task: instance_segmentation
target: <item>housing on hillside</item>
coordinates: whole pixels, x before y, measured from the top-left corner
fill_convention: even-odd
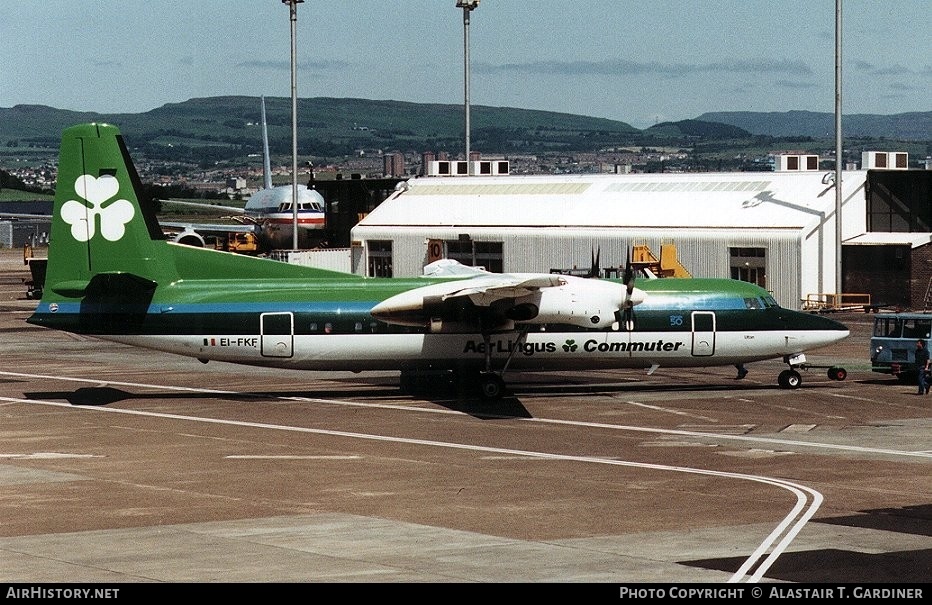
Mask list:
[[[834,171],[820,170],[817,156],[780,157],[775,172],[733,173],[435,177],[410,178],[351,230],[353,272],[371,276],[417,276],[433,259],[448,258],[502,272],[542,272],[589,267],[598,251],[601,267],[623,267],[633,246],[644,243],[656,252],[666,243],[675,244],[680,260],[695,277],[729,277],[755,282],[770,290],[783,307],[799,308],[803,299],[835,292],[836,242]],[[864,157],[864,169],[842,172],[842,287],[844,293],[869,293],[874,304],[920,307],[932,281],[932,171],[897,169],[902,160],[897,154],[871,152]]]

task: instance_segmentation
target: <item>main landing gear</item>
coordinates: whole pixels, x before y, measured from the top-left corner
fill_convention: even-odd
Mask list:
[[[784,362],[788,364],[791,368],[781,372],[778,376],[778,384],[781,388],[790,389],[796,389],[802,384],[802,378],[798,369],[808,370],[817,368],[828,369],[827,375],[830,380],[839,381],[844,381],[847,376],[847,372],[845,368],[837,366],[819,366],[806,363],[806,359],[804,354],[784,357]]]
[[[484,363],[482,371],[475,368],[461,368],[457,370],[415,370],[403,370],[401,376],[401,390],[411,393],[436,391],[453,387],[458,393],[474,395],[478,394],[483,400],[499,400],[507,391],[504,375],[515,354],[522,349],[529,329],[522,329],[513,343],[501,370],[492,370],[492,352],[491,333],[482,333],[484,351]]]
[[[491,371],[484,371],[479,374],[478,386],[480,394],[484,399],[491,400],[500,399],[505,392],[506,386],[503,377],[496,373]]]
[[[504,379],[499,373],[492,371],[480,371],[465,368],[460,370],[442,369],[416,369],[402,370],[400,386],[402,391],[411,394],[436,394],[442,392],[454,392],[460,395],[471,397],[477,395],[486,400],[498,400],[506,393],[506,385]]]
[[[502,397],[506,390],[504,375],[514,356],[523,346],[530,328],[525,326],[519,333],[514,345],[510,350],[507,358],[501,370],[496,372],[492,370],[492,357],[491,334],[487,332],[482,333],[484,348],[484,370],[479,373],[478,384],[480,395],[487,400],[496,400]]]

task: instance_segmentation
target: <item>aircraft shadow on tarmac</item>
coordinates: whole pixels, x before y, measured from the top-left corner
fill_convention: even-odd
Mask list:
[[[262,391],[233,393],[213,392],[179,391],[135,393],[112,387],[84,387],[71,391],[52,391],[23,393],[27,398],[39,400],[64,400],[73,405],[86,406],[103,406],[127,400],[154,400],[158,399],[177,400],[222,399],[258,404],[264,401],[274,400],[278,404],[282,399],[308,397],[323,398],[343,398],[363,395],[340,391]],[[365,391],[364,396],[373,398],[388,396],[388,391]],[[397,389],[391,391],[392,395],[397,396]]]
[[[357,392],[341,390],[315,391],[276,391],[229,393],[173,391],[161,392],[136,393],[112,387],[83,387],[70,391],[49,391],[24,393],[26,398],[36,400],[64,400],[72,405],[94,407],[105,406],[125,401],[154,400],[163,399],[176,401],[181,400],[223,399],[260,405],[264,402],[273,401],[279,404],[283,399],[306,398],[358,399],[370,401],[385,399],[397,400],[399,395],[397,387],[376,388]],[[531,418],[530,412],[515,398],[507,397],[494,401],[487,401],[477,397],[466,397],[453,399],[424,399],[440,406],[472,415],[478,418]]]
[[[471,392],[464,392],[444,385],[428,390],[417,390],[408,396],[482,419],[501,418],[531,418],[531,414],[520,400],[520,396],[577,396],[603,394],[607,395],[627,393],[761,391],[781,390],[778,385],[762,384],[753,381],[735,380],[731,383],[701,384],[678,382],[669,382],[661,384],[646,384],[637,378],[625,382],[571,383],[553,383],[530,381],[516,381],[510,384],[506,396],[496,400],[487,400]],[[377,400],[397,400],[405,395],[394,382],[381,380],[335,379],[336,383],[349,383],[347,389],[337,389],[294,391],[261,391],[236,393],[180,391],[136,393],[112,387],[84,387],[69,391],[52,391],[25,393],[26,397],[32,399],[64,400],[73,405],[88,406],[103,406],[127,400],[182,399],[193,400],[215,398],[253,403],[302,397],[319,398]],[[803,384],[803,389],[834,388],[831,383]]]

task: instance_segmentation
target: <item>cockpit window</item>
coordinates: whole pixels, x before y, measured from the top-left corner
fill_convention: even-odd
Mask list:
[[[299,202],[298,206],[299,210],[309,210],[317,212],[323,212],[323,207],[319,202],[313,201],[311,202]],[[279,204],[278,212],[288,212],[292,210],[292,205],[290,201]]]
[[[759,309],[764,308],[759,298],[753,297],[744,298],[745,309]]]
[[[768,295],[763,297],[763,301],[765,308],[776,308],[780,306],[773,297]]]

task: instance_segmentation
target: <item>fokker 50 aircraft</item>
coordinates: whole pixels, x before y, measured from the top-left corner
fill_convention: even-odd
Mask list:
[[[780,386],[797,388],[806,350],[832,344],[848,336],[847,327],[825,317],[782,309],[764,289],[750,283],[721,279],[666,278],[640,281],[637,288],[630,270],[622,281],[549,274],[494,274],[447,262],[429,266],[436,276],[409,278],[369,278],[175,244],[164,239],[148,200],[142,198],[137,175],[117,127],[85,123],[65,130],[62,142],[46,286],[29,323],[196,358],[272,367],[320,370],[401,370],[403,381],[426,370],[454,371],[490,399],[502,395],[506,369],[544,370],[721,366],[782,357],[790,367],[779,375]]]

